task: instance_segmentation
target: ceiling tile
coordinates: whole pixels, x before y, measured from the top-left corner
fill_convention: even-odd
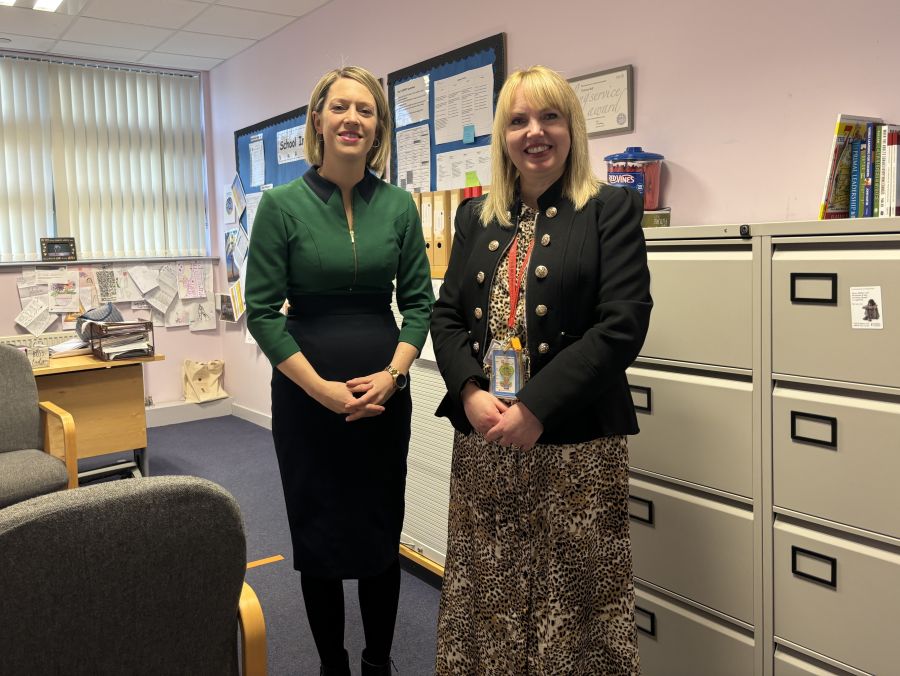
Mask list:
[[[218,4],[222,5],[275,13],[287,15],[295,17],[299,17],[331,1],[329,0],[219,0]]]
[[[163,67],[205,71],[209,70],[223,62],[219,59],[152,52],[144,57],[141,61],[143,64]]]
[[[47,52],[53,45],[56,40],[47,38],[37,38],[12,34],[0,33],[0,38],[6,38],[11,42],[0,41],[0,48],[15,51],[26,51]]]
[[[54,38],[60,37],[73,20],[72,16],[15,7],[0,6],[0,25],[4,33],[16,34],[33,37]]]
[[[82,16],[165,28],[178,29],[182,27],[206,8],[208,4],[186,0],[154,0],[150,3],[143,0],[93,0],[82,12]]]
[[[223,59],[227,59],[254,44],[255,40],[208,35],[184,31],[180,31],[157,47],[156,51],[175,54]]]
[[[49,52],[54,54],[80,58],[123,63],[135,63],[145,54],[146,50],[138,50],[66,41],[59,41]]]
[[[150,50],[171,35],[172,31],[166,29],[88,18],[78,18],[64,35],[65,40],[109,46]]]
[[[185,30],[201,33],[256,39],[260,39],[269,35],[295,20],[293,17],[279,15],[218,6],[211,6],[198,17],[185,26]]]

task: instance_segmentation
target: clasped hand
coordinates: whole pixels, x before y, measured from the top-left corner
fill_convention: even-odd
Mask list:
[[[466,415],[476,432],[483,435],[488,441],[495,441],[501,445],[518,447],[522,450],[531,450],[543,432],[543,425],[523,404],[519,403],[509,406],[491,394],[470,384],[463,393],[463,403]]]
[[[379,415],[385,411],[384,404],[394,392],[394,382],[392,376],[384,370],[366,376],[355,378],[345,382],[323,380],[313,397],[321,404],[333,412],[345,415],[348,422]]]

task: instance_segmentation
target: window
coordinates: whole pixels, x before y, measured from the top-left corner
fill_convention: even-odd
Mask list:
[[[208,255],[200,76],[164,73],[0,55],[0,262],[40,261],[40,237],[75,236],[79,259],[98,259],[199,256]]]

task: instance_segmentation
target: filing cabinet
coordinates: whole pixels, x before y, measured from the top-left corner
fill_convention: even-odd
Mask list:
[[[634,366],[627,373],[633,400],[638,411],[641,433],[629,440],[630,463],[632,467],[696,484],[752,498],[752,404],[753,386],[749,379],[725,374],[689,372],[673,369],[656,369]]]
[[[858,672],[845,670],[809,657],[791,653],[780,646],[776,648],[774,660],[774,676],[855,676]]]
[[[753,579],[752,572],[753,550],[752,512],[748,507],[734,505],[673,487],[634,478],[630,481],[629,512],[635,576],[750,624],[753,624]]]
[[[873,674],[895,673],[900,663],[900,615],[900,548],[860,538],[853,538],[779,519],[775,524],[774,545],[775,637],[784,639]]]
[[[780,507],[900,539],[900,396],[877,395],[838,389],[813,389],[779,384],[773,391],[773,465],[774,505]]]
[[[730,626],[717,618],[637,585],[635,611],[642,671],[645,676],[752,676],[754,672],[754,644],[752,632]]]
[[[897,349],[900,344],[900,322],[889,320],[900,308],[896,293],[900,286],[900,237],[862,237],[857,239],[819,237],[815,238],[776,238],[772,262],[772,369],[774,373],[896,387],[900,384],[900,360]],[[888,307],[877,310],[882,328],[859,328],[879,322],[866,321],[863,307],[879,296]],[[853,290],[862,295],[853,303],[850,298]]]
[[[900,299],[900,218],[752,224],[750,238],[740,239],[738,226],[703,226],[646,230],[654,307],[648,339],[628,375],[642,433],[629,441],[632,476],[630,511],[638,601],[658,619],[675,607],[679,618],[701,618],[752,649],[752,673],[767,676],[900,674],[900,559]],[[716,638],[685,629],[677,646],[643,634],[640,639],[649,674],[664,673],[667,659],[673,673],[707,673],[684,656],[719,652]],[[737,660],[717,674],[744,673]],[[720,555],[717,543],[729,547],[733,556]],[[638,625],[650,617],[637,611]]]
[[[753,292],[752,252],[749,244],[731,241],[705,240],[701,243],[652,242],[648,249],[648,260],[651,271],[654,305],[649,332],[641,352],[641,356],[745,368],[752,368],[752,342],[754,321],[752,304]]]

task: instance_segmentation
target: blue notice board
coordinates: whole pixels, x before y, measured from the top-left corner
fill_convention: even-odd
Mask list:
[[[436,144],[435,127],[435,107],[434,86],[437,81],[459,75],[483,66],[491,66],[493,74],[493,89],[492,110],[496,109],[497,98],[506,76],[506,60],[505,33],[495,35],[389,74],[387,82],[389,103],[392,115],[396,109],[396,90],[398,86],[428,76],[428,119],[405,124],[403,119],[395,120],[395,127],[391,142],[391,179],[394,184],[406,188],[406,176],[398,176],[397,156],[397,132],[404,132],[420,126],[427,129],[430,151],[430,185],[427,190],[437,190],[437,156],[442,153],[490,145],[490,133],[475,136],[474,126],[464,127],[462,140]]]
[[[288,183],[302,176],[310,166],[306,163],[303,145],[308,106],[304,106],[242,129],[235,132],[235,157],[237,172],[241,180],[244,192],[248,194],[261,191],[262,186],[276,186]],[[251,145],[261,143],[265,162],[261,185],[253,185]],[[299,155],[300,159],[279,163],[279,157],[287,155]],[[246,211],[241,217],[241,225],[247,232]],[[290,131],[299,128],[297,133]]]

